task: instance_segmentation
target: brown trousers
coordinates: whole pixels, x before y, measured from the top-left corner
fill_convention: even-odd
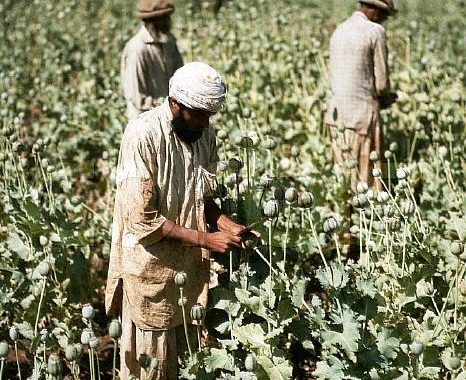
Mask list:
[[[186,340],[183,325],[170,329],[153,331],[139,329],[132,320],[130,315],[126,293],[125,292],[123,297],[122,320],[122,333],[120,345],[120,372],[119,376],[121,380],[127,380],[131,374],[140,380],[178,380],[178,357],[183,355],[187,350]],[[158,366],[157,370],[144,369],[139,366],[138,359],[141,354],[146,354],[152,358],[158,358]],[[196,327],[188,324],[188,333],[190,341],[190,346],[194,349],[197,345],[197,340]],[[189,322],[189,314],[187,318]]]
[[[372,168],[377,168],[382,169],[381,165],[382,153],[382,129],[380,122],[376,122],[365,136],[351,129],[346,129],[340,132],[335,125],[326,124],[330,134],[333,154],[333,160],[335,164],[341,166],[350,164],[352,160],[355,165],[348,165],[351,167],[347,173],[351,180],[351,188],[355,193],[357,183],[361,181],[367,182],[369,186],[372,186],[380,190],[380,185],[379,181],[374,181],[372,174]],[[375,162],[371,166],[370,157],[371,150],[377,152],[379,156],[379,160]]]

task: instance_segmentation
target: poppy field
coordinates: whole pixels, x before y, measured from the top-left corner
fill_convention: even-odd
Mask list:
[[[339,167],[333,165],[328,133],[323,122],[329,92],[327,74],[330,33],[357,7],[356,2],[339,0],[322,3],[313,1],[227,0],[215,16],[211,1],[177,1],[172,29],[185,62],[196,60],[207,62],[221,72],[229,88],[225,108],[211,119],[217,131],[218,155],[216,201],[227,215],[260,231],[262,237],[245,241],[246,249],[212,255],[210,297],[207,309],[184,310],[183,289],[191,281],[180,273],[175,278],[186,323],[197,321],[203,326],[179,367],[182,379],[316,379],[320,380],[355,379],[466,379],[466,223],[465,172],[466,166],[464,0],[398,1],[399,13],[385,24],[390,52],[391,83],[399,98],[391,108],[382,112],[385,146],[382,156],[371,154],[371,162],[382,162],[383,171],[372,171],[380,191],[362,182],[348,195],[350,169],[356,164],[350,161]],[[139,28],[132,1],[21,1],[5,0],[0,6],[2,42],[0,56],[0,379],[118,379],[118,340],[121,333],[121,323],[105,316],[103,300],[110,248],[116,162],[123,129],[126,124],[125,105],[119,79],[120,55],[126,42]],[[140,357],[141,366],[157,368],[156,358]]]

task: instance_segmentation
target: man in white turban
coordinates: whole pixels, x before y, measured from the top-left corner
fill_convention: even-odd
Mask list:
[[[215,132],[209,124],[209,117],[220,109],[226,97],[227,89],[219,74],[206,63],[192,62],[178,69],[170,80],[169,97],[159,106],[132,119],[126,127],[121,143],[117,171],[117,185],[112,233],[112,243],[106,294],[106,309],[109,316],[122,312],[121,363],[120,379],[125,380],[131,373],[139,379],[146,379],[148,372],[137,363],[141,353],[157,358],[159,363],[155,379],[177,379],[177,357],[186,349],[181,310],[177,304],[179,297],[179,287],[173,282],[176,272],[187,272],[187,284],[184,293],[187,299],[185,307],[188,312],[195,303],[206,306],[209,277],[209,251],[224,252],[233,247],[241,248],[240,233],[246,229],[223,214],[212,199],[217,158]],[[207,232],[206,223],[219,232]]]

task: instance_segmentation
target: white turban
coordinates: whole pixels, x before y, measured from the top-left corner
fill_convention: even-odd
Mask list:
[[[176,70],[169,83],[169,96],[189,108],[196,109],[205,110],[209,112],[217,112],[221,107],[226,97],[227,92],[227,88],[220,75],[217,71],[207,64],[200,62],[191,62]]]

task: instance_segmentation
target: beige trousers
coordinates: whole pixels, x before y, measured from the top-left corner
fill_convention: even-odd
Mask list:
[[[381,189],[381,185],[379,181],[374,181],[372,174],[372,168],[377,168],[382,169],[381,165],[382,155],[382,129],[380,123],[375,123],[372,130],[365,135],[360,134],[351,129],[346,129],[342,132],[334,125],[327,124],[330,133],[333,156],[334,163],[338,165],[348,165],[350,172],[347,173],[351,180],[351,189],[356,192],[356,186],[358,182],[363,181],[367,182],[369,186],[373,186],[379,190]],[[371,151],[376,151],[380,159],[372,164],[370,161],[370,155]],[[350,165],[351,161],[356,165]]]
[[[178,380],[178,357],[183,355],[187,350],[186,340],[183,325],[170,329],[153,331],[139,329],[132,320],[130,315],[126,293],[123,296],[122,319],[122,333],[120,345],[120,380],[127,380],[130,375],[134,375],[138,380]],[[146,354],[152,358],[158,358],[158,368],[155,370],[141,368],[137,360],[141,354]],[[188,324],[188,332],[191,348],[197,347],[197,340],[196,327]]]

